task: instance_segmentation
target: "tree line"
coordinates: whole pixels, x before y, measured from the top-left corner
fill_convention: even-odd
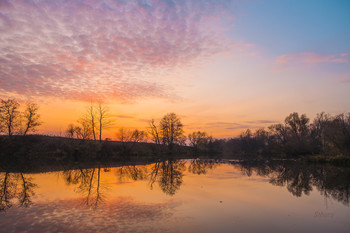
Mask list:
[[[270,125],[267,129],[263,128],[255,130],[248,129],[235,138],[221,139],[213,138],[203,131],[194,131],[186,136],[184,132],[184,126],[179,116],[174,113],[167,113],[158,121],[151,119],[146,130],[119,128],[115,133],[117,140],[121,145],[120,149],[122,154],[130,154],[137,143],[153,141],[154,150],[165,149],[170,152],[186,146],[191,147],[194,154],[203,155],[218,155],[233,156],[245,159],[246,158],[296,157],[302,155],[350,155],[350,113],[339,114],[334,116],[324,113],[319,113],[312,122],[305,114],[294,113],[287,116],[283,123]],[[9,136],[16,135],[25,135],[34,131],[42,123],[38,114],[39,106],[34,103],[26,103],[23,111],[20,111],[20,103],[14,99],[0,100],[0,132]],[[114,121],[108,108],[101,103],[95,104],[91,103],[76,124],[69,124],[65,136],[86,141],[103,141],[103,134],[106,129],[113,126]]]
[[[284,123],[274,124],[265,129],[259,129],[255,131],[248,129],[237,138],[233,138],[225,141],[225,147],[230,153],[240,155],[244,157],[254,157],[259,156],[268,158],[272,156],[285,157],[294,157],[302,155],[341,155],[350,156],[350,113],[332,116],[323,112],[318,114],[312,122],[305,114],[300,115],[295,112],[289,115],[285,118]]]
[[[167,151],[177,151],[178,147],[188,146],[192,147],[194,152],[198,152],[202,153],[210,151],[217,153],[219,150],[213,150],[216,144],[218,145],[217,140],[208,135],[206,132],[196,131],[191,133],[186,137],[184,130],[184,126],[179,116],[174,113],[167,113],[158,121],[151,119],[146,130],[133,129],[123,128],[125,127],[118,128],[115,134],[117,141],[121,143],[121,149],[124,154],[130,153],[135,145],[140,142],[151,142],[155,145],[154,150],[161,148],[166,148]],[[87,108],[82,117],[77,121],[78,125],[69,124],[66,133],[67,137],[85,140],[96,140],[96,131],[99,130],[98,134],[101,142],[102,129],[113,124],[113,121],[110,116],[108,109],[104,109],[104,117],[101,121],[101,114],[100,114],[101,105],[90,104]]]

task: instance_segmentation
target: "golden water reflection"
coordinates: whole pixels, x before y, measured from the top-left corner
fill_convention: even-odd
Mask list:
[[[341,232],[346,232],[350,227],[348,220],[350,216],[349,206],[350,186],[350,172],[348,168],[321,166],[310,166],[296,162],[240,163],[225,161],[203,160],[195,159],[193,160],[169,160],[141,165],[128,165],[113,167],[78,168],[78,169],[37,174],[1,172],[0,177],[0,232],[100,232],[231,232],[235,228],[248,232],[264,229],[291,232],[302,231],[307,228],[325,232],[331,229],[337,229]],[[285,228],[293,225],[293,228]]]

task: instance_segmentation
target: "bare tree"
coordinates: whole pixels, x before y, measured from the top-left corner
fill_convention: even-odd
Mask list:
[[[148,129],[150,136],[151,134],[152,139],[155,144],[160,144],[160,137],[159,126],[158,128],[157,124],[153,118],[149,123],[149,131]]]
[[[121,142],[123,151],[125,153],[131,152],[130,151],[135,144],[141,141],[146,137],[147,133],[144,131],[135,129],[135,130],[120,128],[116,134],[117,137],[120,142]]]
[[[207,144],[208,140],[208,136],[206,132],[196,131],[198,132],[194,132],[188,135],[188,138],[190,142],[190,145],[195,149],[193,150],[197,150],[201,147],[205,146]]]
[[[183,129],[183,125],[181,122],[180,118],[174,113],[168,113],[161,119],[160,124],[160,130],[163,144],[167,145],[171,147],[174,144],[178,143],[180,144],[184,142],[184,138],[185,138]]]
[[[24,131],[23,136],[26,136],[27,133],[31,131],[35,131],[35,129],[36,127],[41,125],[40,119],[40,115],[38,113],[39,108],[37,104],[33,103],[27,103],[26,109],[25,110],[23,114],[23,116],[25,123],[25,127]]]
[[[15,128],[16,128],[21,125],[20,124],[20,118],[21,116],[19,110],[19,104],[16,100],[12,99],[4,100],[1,99],[0,104],[0,130],[7,133],[10,136],[12,136],[14,132]]]
[[[89,107],[88,108],[87,114],[87,118],[91,125],[92,135],[93,135],[93,139],[96,140],[96,131],[95,133],[96,127],[96,112],[93,104],[91,103]]]
[[[96,108],[97,108],[95,104],[91,103],[90,103],[87,107],[85,112],[81,118],[80,117],[80,121],[82,121],[86,122],[90,125],[91,133],[93,140],[96,140],[97,120],[97,112]]]
[[[92,103],[87,107],[86,111],[83,115],[77,122],[81,125],[74,127],[69,124],[67,131],[66,131],[69,137],[73,137],[75,131],[77,138],[84,139],[89,139],[92,137],[96,141],[98,137],[100,142],[102,141],[102,133],[104,129],[111,125],[113,121],[111,119],[108,108],[100,104],[96,105]]]
[[[77,121],[79,122],[81,126],[76,126],[74,129],[75,132],[77,136],[77,138],[85,140],[85,139],[89,139],[91,137],[92,133],[91,127],[88,121],[84,120],[80,119],[82,120]]]
[[[105,106],[104,106],[100,103],[99,102],[97,109],[97,117],[99,133],[99,140],[101,143],[102,139],[102,133],[103,129],[104,129],[111,125],[113,122],[109,113],[109,109]]]
[[[68,138],[74,138],[75,132],[75,126],[73,124],[69,124],[66,131],[66,134]]]

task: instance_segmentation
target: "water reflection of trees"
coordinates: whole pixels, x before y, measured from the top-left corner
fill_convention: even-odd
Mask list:
[[[179,190],[183,180],[184,172],[186,169],[186,162],[182,161],[169,160],[157,162],[149,166],[139,165],[130,165],[120,166],[114,169],[116,177],[119,182],[146,180],[148,179],[151,190],[156,182],[161,190],[168,195],[174,195]],[[84,197],[84,204],[89,206],[96,207],[103,202],[104,198],[102,191],[106,189],[105,185],[101,181],[101,168],[93,168],[87,169],[68,170],[63,172],[64,179],[68,185],[76,185],[76,192],[81,193]]]
[[[117,181],[124,182],[146,180],[150,189],[157,185],[163,193],[171,196],[176,194],[183,183],[184,172],[186,171],[186,162],[181,160],[166,160],[147,165],[126,165],[113,168],[87,168],[63,171],[62,174],[67,185],[72,185],[77,193],[82,195],[84,205],[96,208],[104,202],[108,188],[107,183],[101,181],[103,172],[108,172],[113,170]],[[295,196],[309,195],[311,191],[315,188],[327,199],[331,197],[345,205],[349,205],[350,189],[350,168],[321,165],[308,165],[297,162],[285,161],[271,161],[266,163],[258,162],[247,162],[236,165],[240,167],[243,174],[250,176],[254,174],[269,178],[271,184],[279,186],[284,186]],[[19,207],[29,207],[32,203],[32,197],[37,186],[32,182],[32,178],[28,174],[20,173],[1,172],[0,175],[0,211],[6,210],[16,203]],[[187,168],[189,173],[200,175],[207,174],[209,170],[216,168],[220,164],[212,160],[193,159],[187,162]]]
[[[151,174],[154,174],[151,176],[150,183],[150,187],[152,187],[152,184],[156,182],[157,181],[160,188],[164,193],[170,195],[174,195],[179,189],[183,181],[183,173],[186,169],[184,161],[177,161],[167,160],[169,161],[164,161],[157,163],[153,166]]]
[[[139,180],[143,180],[147,178],[147,169],[145,166],[139,165],[129,165],[125,166],[120,166],[117,170],[118,178],[120,182],[127,180],[131,180],[135,181]]]
[[[73,170],[68,170],[63,172],[63,176],[65,180],[67,185],[77,185],[76,190],[78,193],[82,194],[83,198],[83,203],[87,206],[97,208],[99,204],[103,203],[104,199],[104,195],[103,191],[108,188],[101,183],[101,167],[96,168],[83,169]]]
[[[325,165],[310,165],[288,161],[280,162],[274,161],[276,162],[264,163],[247,163],[239,164],[243,173],[249,176],[254,173],[260,176],[269,177],[271,184],[279,186],[286,186],[288,191],[292,193],[295,196],[299,197],[303,195],[309,195],[314,186],[326,199],[330,197],[346,205],[349,205],[350,189],[350,168],[329,166]]]
[[[194,159],[195,160],[191,160],[190,165],[189,163],[188,171],[194,174],[200,175],[205,174],[210,170],[215,169],[218,164],[216,161],[212,160]]]
[[[32,178],[22,173],[14,173],[4,172],[0,174],[0,211],[3,211],[11,207],[16,201],[20,207],[27,207],[31,206],[32,202],[32,196],[35,196],[34,189],[38,186],[32,182]]]
[[[180,161],[169,160],[165,161],[158,162],[153,164],[149,176],[149,185],[152,190],[154,183],[158,183],[159,186],[164,193],[169,195],[173,195],[179,190],[181,185],[183,181],[184,172],[186,169],[186,161]],[[215,168],[217,163],[211,160],[206,160],[194,159],[189,162],[188,171],[194,174],[202,175],[200,174],[206,174],[209,169]]]

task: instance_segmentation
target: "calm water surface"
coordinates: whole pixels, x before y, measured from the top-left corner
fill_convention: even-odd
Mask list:
[[[229,162],[215,162],[208,160],[181,160],[177,161],[167,161],[144,165],[130,166],[85,168],[36,174],[0,172],[1,185],[0,232],[345,232],[350,232],[349,183],[349,169],[311,166],[301,165],[297,163],[271,163],[262,165],[246,164],[233,164]]]

